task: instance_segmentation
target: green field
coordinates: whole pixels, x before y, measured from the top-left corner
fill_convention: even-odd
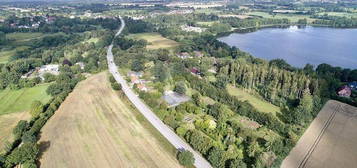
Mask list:
[[[148,42],[147,49],[151,49],[168,48],[173,48],[179,45],[180,44],[174,41],[163,37],[158,33],[138,33],[136,34],[132,34],[128,35],[128,38],[138,39],[142,39],[147,41]]]
[[[25,41],[38,38],[42,37],[45,34],[41,33],[23,33],[15,32],[17,33],[12,33],[6,34],[6,37],[11,40],[21,41]]]
[[[19,51],[27,49],[29,47],[23,46],[18,46],[20,47],[16,47],[15,49],[0,51],[0,63],[7,63],[10,57],[14,55],[17,52],[15,51]]]
[[[44,103],[45,103],[52,97],[48,95],[47,96],[46,90],[49,85],[50,84],[44,84],[29,88],[25,88],[17,90],[12,90],[8,89],[0,91],[0,115],[12,113],[17,112],[21,112],[29,110],[31,105],[34,100],[39,100]]]
[[[257,16],[259,16],[265,18],[270,18],[281,19],[286,18],[290,20],[292,22],[296,22],[300,19],[305,19],[305,17],[308,21],[309,22],[313,22],[311,21],[316,20],[311,18],[310,19],[309,15],[292,14],[280,14],[272,15],[268,13],[264,12],[260,12],[256,11],[257,12],[251,12],[246,15]]]
[[[91,38],[87,40],[82,42],[83,43],[97,43],[99,40],[99,38],[93,37],[95,38]]]
[[[324,15],[326,14],[330,16],[334,16],[347,17],[357,17],[357,12],[352,13],[342,12],[321,12],[323,13],[319,13],[319,15]]]
[[[227,88],[228,92],[232,95],[237,97],[239,100],[243,101],[247,101],[258,110],[262,112],[269,112],[274,114],[274,116],[277,112],[280,113],[280,108],[268,102],[257,96],[253,96],[252,94],[245,91],[243,89],[237,88],[231,85],[228,85]]]

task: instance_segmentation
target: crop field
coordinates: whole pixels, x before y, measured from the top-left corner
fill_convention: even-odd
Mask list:
[[[278,113],[276,112],[280,113],[280,108],[256,96],[254,96],[250,93],[247,92],[242,89],[235,87],[231,85],[228,85],[227,88],[228,92],[232,95],[237,97],[239,100],[243,101],[247,101],[258,110],[262,112],[267,112],[275,114]]]
[[[148,42],[147,49],[152,49],[169,48],[173,48],[178,46],[180,44],[172,40],[162,37],[160,34],[156,33],[138,33],[136,34],[131,34],[128,36],[129,38],[140,39],[146,40]]]
[[[52,118],[47,123],[43,129],[40,141],[42,151],[44,152],[40,160],[41,167],[61,168],[68,167],[74,168],[79,167],[93,168],[100,167],[104,168],[115,167],[135,167],[139,168],[144,167],[181,167],[174,156],[175,150],[145,119],[138,111],[137,112],[124,96],[112,90],[108,81],[107,72],[103,72],[92,76],[78,84],[74,90],[66,99]]]
[[[294,168],[298,167],[305,168],[327,168],[346,167],[344,168],[355,167],[357,164],[357,146],[356,142],[357,136],[357,108],[352,106],[335,101],[329,101],[323,108],[308,128],[287,157],[284,160],[281,167],[284,168]]]
[[[26,88],[18,90],[8,90],[10,89],[0,91],[0,154],[3,149],[7,141],[12,141],[12,130],[20,120],[26,120],[30,118],[29,110],[32,102],[35,100],[39,100],[45,103],[50,99],[50,96],[45,93],[46,89],[49,85],[42,85],[31,88]]]

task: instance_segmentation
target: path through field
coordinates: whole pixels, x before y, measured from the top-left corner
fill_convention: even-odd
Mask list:
[[[102,73],[92,76],[78,84],[75,89],[66,99],[55,114],[44,127],[39,141],[43,148],[47,148],[40,160],[41,167],[48,168],[111,168],[115,167],[119,168],[128,168],[135,167],[139,168],[150,167],[163,167],[168,168],[181,167],[173,155],[174,148],[162,137],[158,137],[158,132],[152,128],[142,116],[130,106],[130,103],[119,97],[117,93],[112,90],[107,79],[107,71]]]

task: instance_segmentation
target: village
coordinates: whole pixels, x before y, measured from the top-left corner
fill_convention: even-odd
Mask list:
[[[141,72],[130,71],[126,73],[126,76],[129,83],[129,86],[133,88],[139,92],[149,92],[153,91],[153,83],[155,79],[155,77],[153,77],[151,73],[147,73],[151,70],[146,70],[146,72],[140,71]],[[163,92],[163,96],[160,98],[162,99],[166,102],[169,108],[175,107],[181,104],[191,100],[192,99],[188,96],[184,94],[174,91],[174,89],[168,89]],[[192,53],[186,52],[179,52],[175,54],[176,58],[183,59],[181,60],[190,59],[200,59],[204,57],[203,53],[199,51],[193,51]],[[191,73],[190,74],[195,76],[199,78],[203,78],[203,74],[201,71],[198,67],[193,67],[186,70]],[[214,59],[212,66],[206,71],[211,74],[215,74],[216,72],[216,60]]]

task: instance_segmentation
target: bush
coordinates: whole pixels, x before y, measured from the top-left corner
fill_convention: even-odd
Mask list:
[[[191,166],[193,165],[195,160],[192,153],[189,151],[185,150],[183,151],[179,151],[178,155],[177,153],[177,158],[180,164],[184,166]]]
[[[122,88],[121,84],[115,83],[111,83],[111,86],[114,90],[118,90],[117,91],[122,89]]]
[[[33,143],[24,143],[23,145],[15,149],[11,154],[7,156],[7,162],[14,164],[24,163],[27,161],[35,160],[39,152],[39,148],[37,144]]]
[[[183,95],[184,94],[186,93],[186,87],[184,82],[178,82],[175,86],[174,91],[178,93]]]

